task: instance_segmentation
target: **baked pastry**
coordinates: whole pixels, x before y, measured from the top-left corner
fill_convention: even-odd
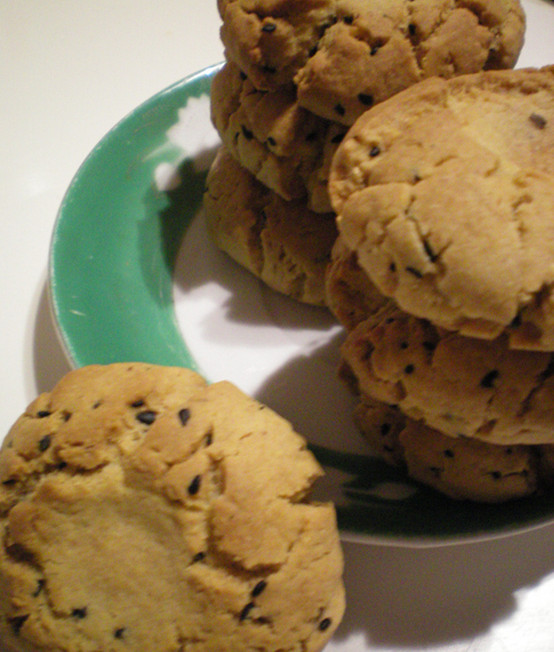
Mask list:
[[[204,207],[209,232],[214,243],[236,261],[276,291],[302,302],[314,305],[325,305],[325,270],[336,235],[334,214],[317,214],[309,210],[302,200],[288,202],[259,182],[224,149],[220,148],[207,177]]]
[[[518,0],[480,0],[476,3],[436,0],[273,0],[263,2],[254,0],[219,0],[218,5],[222,19],[221,36],[227,58],[235,62],[259,90],[273,90],[288,85],[296,84],[299,104],[321,117],[349,125],[364,111],[401,90],[425,78],[437,75],[448,77],[489,68],[509,68],[514,66],[522,46],[525,24],[523,12]]]
[[[284,420],[225,381],[208,385],[192,370],[127,363],[86,367],[67,374],[52,391],[38,397],[12,427],[0,450],[0,638],[6,651],[145,650],[235,651],[321,650],[338,624],[343,612],[342,560],[333,505],[309,503],[308,494],[321,469],[301,439]]]
[[[389,463],[404,468],[410,477],[454,499],[488,503],[499,503],[531,495],[550,486],[554,477],[553,468],[549,462],[554,450],[554,446],[530,446],[520,445],[510,446],[490,444],[473,438],[453,438],[405,416],[399,408],[375,402],[363,395],[355,413],[356,424],[374,451]]]
[[[299,106],[294,93],[291,89],[281,89],[271,92],[257,91],[251,83],[235,64],[228,62],[215,74],[211,88],[211,112],[212,120],[228,152],[244,167],[262,183],[287,200],[307,198],[308,207],[317,212],[331,212],[327,189],[327,177],[332,156],[346,131],[344,126],[333,124],[316,116]]]
[[[356,252],[349,249],[345,244],[343,238],[338,236],[331,252],[331,259],[327,267],[325,277],[325,301],[328,308],[347,331],[354,329],[359,324],[392,302],[379,293],[364,271],[358,265]]]
[[[384,403],[397,406],[407,415],[451,437],[470,437],[500,445],[529,444],[554,444],[554,353],[513,350],[508,347],[506,337],[490,341],[465,337],[436,328],[427,321],[415,318],[394,308],[389,308],[361,323],[347,335],[341,349],[343,358],[355,374],[362,393]]]
[[[330,195],[342,237],[380,292],[394,300],[402,310],[468,336],[491,339],[508,330],[510,347],[554,350],[554,139],[554,66],[544,68],[486,72],[444,80],[437,78],[421,82],[370,110],[356,122],[337,150],[330,176]]]

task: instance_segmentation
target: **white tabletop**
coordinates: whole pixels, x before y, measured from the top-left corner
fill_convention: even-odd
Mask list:
[[[49,390],[68,368],[49,314],[46,288],[49,241],[59,204],[76,169],[101,137],[123,116],[153,94],[185,76],[223,59],[215,0],[13,0],[0,2],[0,178],[1,308],[0,439],[36,393]],[[554,644],[554,525],[494,541],[437,548],[415,549],[344,543],[347,610],[344,620],[325,652],[428,650],[436,652],[553,652]],[[554,4],[549,0],[523,0],[528,20],[528,38],[517,66],[538,65],[554,62]]]

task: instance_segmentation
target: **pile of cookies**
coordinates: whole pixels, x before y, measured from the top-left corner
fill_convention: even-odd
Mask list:
[[[339,239],[327,280],[329,304],[348,332],[342,349],[343,375],[360,397],[356,420],[377,451],[389,462],[406,466],[409,474],[451,496],[489,502],[502,501],[531,494],[554,480],[554,65],[540,69],[489,71],[448,79],[428,79],[392,97],[358,119],[337,150],[330,173],[329,191],[337,216]]]
[[[524,16],[518,0],[481,0],[477,2],[430,0],[274,0],[262,2],[242,0],[218,0],[218,8],[222,20],[221,33],[227,61],[213,80],[211,96],[212,118],[223,145],[208,175],[205,205],[208,226],[214,243],[272,288],[307,304],[326,305],[325,272],[337,234],[334,211],[328,193],[329,168],[336,150],[348,130],[360,115],[402,90],[432,76],[448,78],[485,69],[513,67],[523,43]]]

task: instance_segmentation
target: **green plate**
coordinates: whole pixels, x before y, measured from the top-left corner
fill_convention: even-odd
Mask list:
[[[287,342],[302,335],[304,315],[314,333],[327,337],[334,332],[328,316],[275,297],[225,257],[212,251],[206,238],[184,247],[190,234],[201,228],[201,203],[206,172],[218,142],[209,121],[209,92],[211,80],[219,66],[213,66],[173,85],[145,102],[116,125],[90,154],[76,174],[61,205],[51,244],[50,265],[50,299],[61,341],[73,366],[131,360],[193,368],[216,380],[209,372],[209,352],[220,349],[237,337],[232,329],[241,328],[241,346],[248,348],[270,323],[286,331]],[[316,386],[323,376],[309,353],[318,350],[313,348],[295,357],[294,377],[302,380],[288,391],[286,409],[271,396],[286,395],[271,391],[279,375],[268,376],[256,396],[294,422],[299,419],[314,452],[328,473],[318,490],[320,498],[334,500],[344,539],[399,545],[440,545],[491,538],[531,529],[552,522],[554,513],[552,493],[513,502],[509,506],[479,505],[452,501],[429,489],[414,484],[401,473],[368,454],[351,425],[351,418],[333,401],[338,392],[332,370],[320,395]],[[174,272],[181,255],[179,286],[186,286],[188,277],[203,269],[203,283],[194,282],[196,297],[225,285],[226,296],[220,309],[226,312],[216,333],[209,332],[203,321],[192,339],[176,318]],[[239,318],[229,308],[229,301],[238,296],[249,297],[250,309]],[[226,377],[233,382],[240,363],[232,362]],[[264,348],[257,348],[253,356],[264,359]],[[258,296],[266,306],[258,312],[255,306]],[[235,276],[247,285],[232,286]],[[198,349],[202,348],[203,363],[198,365]],[[302,387],[312,387],[311,394],[302,391]],[[211,337],[204,347],[197,342]],[[287,313],[287,325],[283,325],[283,313]]]

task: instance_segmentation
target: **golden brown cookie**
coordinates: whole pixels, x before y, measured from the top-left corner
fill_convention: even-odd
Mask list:
[[[326,304],[337,319],[347,330],[352,330],[357,324],[378,312],[383,307],[390,304],[390,300],[379,293],[364,271],[358,265],[356,252],[347,248],[343,240],[339,235],[331,252],[331,260],[326,270],[325,283]]]
[[[223,20],[221,34],[227,58],[235,62],[259,90],[274,90],[285,85],[296,85],[300,105],[327,119],[350,125],[363,112],[401,90],[425,78],[437,75],[447,78],[484,69],[513,67],[522,47],[525,24],[523,12],[518,0],[482,0],[472,3],[462,0],[307,0],[264,0],[221,0],[218,5]]]
[[[270,287],[301,302],[316,305],[325,305],[325,271],[336,236],[334,214],[317,214],[309,210],[301,200],[287,202],[255,179],[246,169],[241,167],[226,150],[222,147],[213,163],[207,178],[204,200],[205,213],[210,234],[215,244]]]
[[[452,437],[474,437],[493,444],[554,444],[554,354],[535,351],[520,351],[509,348],[505,337],[490,341],[466,337],[438,329],[428,322],[408,315],[392,308],[362,322],[348,335],[341,348],[343,357],[355,374],[363,393],[391,405],[396,405],[406,414]]]
[[[346,127],[332,124],[299,107],[293,90],[283,89],[272,92],[258,92],[236,65],[229,61],[214,77],[211,88],[211,110],[212,120],[228,152],[261,182],[287,200],[307,198],[308,207],[318,212],[331,212],[327,189],[327,179],[332,155],[346,132]]]
[[[511,347],[554,350],[554,172],[554,66],[536,70],[494,71],[444,80],[438,78],[419,83],[362,115],[337,149],[330,178],[330,192],[341,235],[379,290],[398,304],[403,310],[465,335],[492,339],[508,328]]]
[[[85,651],[150,650],[231,651],[321,650],[338,624],[343,612],[342,562],[333,506],[308,502],[309,489],[322,472],[300,436],[281,418],[225,381],[209,386],[191,370],[125,363],[81,368],[66,375],[52,391],[38,397],[12,427],[0,452],[0,635],[5,651]]]

